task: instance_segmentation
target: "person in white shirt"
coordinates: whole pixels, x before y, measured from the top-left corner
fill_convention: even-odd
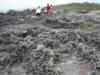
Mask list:
[[[38,8],[36,10],[36,14],[37,16],[41,16],[41,9],[38,5]]]

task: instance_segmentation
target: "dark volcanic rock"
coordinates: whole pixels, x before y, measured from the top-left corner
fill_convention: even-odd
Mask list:
[[[100,71],[100,45],[100,31],[97,29],[90,30],[86,29],[80,29],[80,22],[90,22],[96,23],[94,22],[97,18],[95,14],[96,19],[92,18],[91,13],[80,13],[76,12],[62,13],[56,13],[51,15],[47,17],[43,16],[37,18],[38,19],[31,18],[35,16],[33,15],[34,11],[35,10],[31,10],[27,9],[29,10],[19,11],[14,11],[12,10],[7,13],[0,13],[0,75],[64,75],[69,74],[70,69],[69,68],[74,67],[76,70],[76,68],[73,64],[78,65],[77,67],[82,64],[88,65],[91,73],[95,73]],[[66,70],[66,74],[61,73]],[[71,63],[72,65],[71,67],[68,67]],[[74,70],[70,71],[74,73]],[[61,66],[60,67],[60,68],[57,67]],[[63,70],[62,68],[63,66]]]

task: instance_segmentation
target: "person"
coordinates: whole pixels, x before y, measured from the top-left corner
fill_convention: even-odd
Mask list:
[[[46,15],[48,16],[51,12],[51,5],[47,4],[46,11]]]
[[[39,5],[38,8],[36,10],[36,14],[37,16],[41,16],[41,9]]]
[[[52,3],[51,5],[51,9],[50,13],[52,13],[53,9]]]
[[[44,13],[46,16],[47,12],[47,7],[44,7]]]

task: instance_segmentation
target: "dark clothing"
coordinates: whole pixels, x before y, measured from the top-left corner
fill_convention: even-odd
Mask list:
[[[39,13],[35,14],[38,16],[41,16],[41,14]]]

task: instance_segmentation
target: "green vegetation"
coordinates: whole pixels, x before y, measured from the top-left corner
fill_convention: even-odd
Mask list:
[[[83,29],[95,29],[95,26],[91,24],[83,22],[80,23],[80,28]]]
[[[57,10],[61,9],[65,11],[91,11],[100,10],[100,4],[93,3],[89,3],[85,2],[86,3],[74,3],[62,5],[55,6],[54,9]]]

